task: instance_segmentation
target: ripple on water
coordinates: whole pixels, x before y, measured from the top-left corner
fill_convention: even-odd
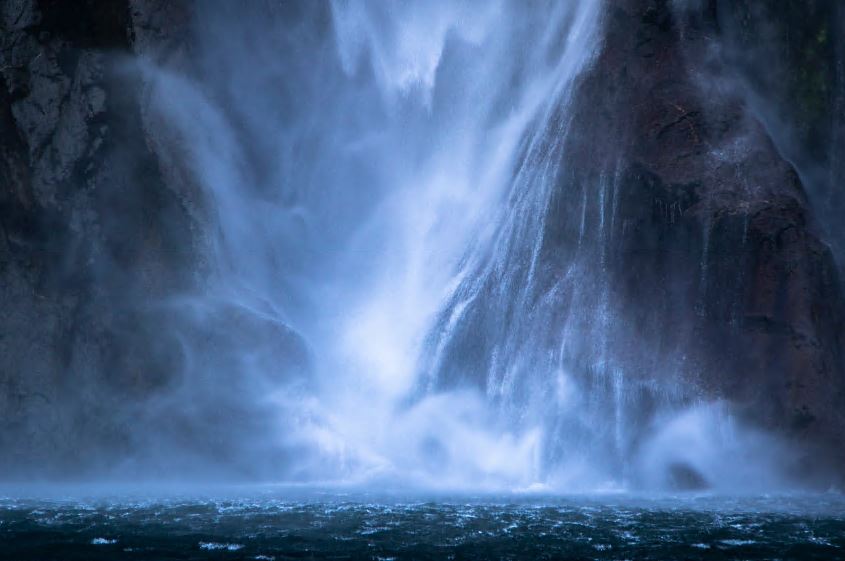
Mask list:
[[[199,549],[211,551],[214,550],[218,550],[237,551],[243,549],[243,544],[231,543],[205,542],[199,542]]]
[[[748,545],[752,545],[756,543],[756,540],[744,539],[725,539],[720,541],[720,543],[729,546],[736,547]]]
[[[793,558],[831,559],[841,555],[845,542],[845,500],[828,502],[821,510],[812,499],[762,503],[752,499],[722,503],[715,499],[693,503],[687,500],[633,501],[600,506],[597,499],[552,498],[532,504],[497,501],[389,502],[383,505],[369,500],[357,503],[345,496],[343,502],[295,501],[250,499],[225,501],[158,500],[127,502],[106,501],[84,509],[70,502],[20,501],[0,507],[0,549],[7,558],[26,561],[44,558],[43,539],[52,539],[55,552],[70,543],[81,549],[78,558],[115,561],[134,559],[141,550],[146,558],[219,558],[226,555],[263,561],[293,557],[411,558],[466,559],[567,557],[599,559],[676,558],[717,555],[723,558],[744,558],[752,551],[755,558],[782,558],[787,549],[794,551]]]

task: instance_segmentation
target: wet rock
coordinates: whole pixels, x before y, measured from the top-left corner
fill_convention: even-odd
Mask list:
[[[708,489],[710,485],[706,480],[702,474],[689,464],[683,463],[672,463],[667,468],[667,483],[670,489],[681,491],[700,491]]]
[[[236,461],[244,433],[279,430],[271,404],[254,395],[255,389],[283,385],[304,387],[308,356],[300,337],[268,313],[250,314],[231,306],[217,306],[196,317],[172,304],[203,281],[200,198],[178,160],[156,136],[160,125],[148,115],[145,78],[139,64],[182,65],[191,3],[152,0],[100,1],[18,0],[0,3],[0,297],[4,303],[0,330],[0,449],[13,452],[0,455],[0,477],[32,474],[70,477],[105,471],[121,462],[132,463],[139,472],[157,449],[161,465],[174,461],[162,448],[188,449],[212,462]],[[191,391],[194,376],[214,377],[214,393]],[[137,429],[139,423],[161,438],[146,441]],[[230,450],[235,458],[219,458],[221,446]]]
[[[583,78],[576,95],[574,123],[568,149],[572,169],[553,206],[560,213],[548,223],[546,259],[563,270],[575,241],[565,217],[578,215],[580,201],[590,201],[584,215],[610,217],[611,230],[602,240],[609,303],[618,315],[608,335],[614,360],[639,380],[659,379],[682,388],[683,400],[726,398],[748,421],[793,439],[807,453],[845,473],[845,457],[840,444],[845,436],[845,355],[845,302],[836,265],[798,172],[780,155],[720,50],[718,22],[710,2],[684,12],[675,10],[669,1],[628,0],[612,4],[606,16],[606,39],[595,64]],[[609,185],[604,208],[600,204],[599,185]]]
[[[126,327],[119,318],[134,317],[135,322],[150,320],[136,305],[184,286],[191,275],[191,221],[177,200],[178,184],[166,185],[157,170],[155,155],[145,146],[137,87],[119,68],[131,46],[129,7],[125,2],[61,2],[24,0],[1,3],[0,10],[0,292],[5,307],[0,320],[0,407],[5,412],[0,426],[0,448],[15,451],[0,458],[0,473],[6,477],[27,465],[71,473],[111,446],[118,457],[126,448],[129,410],[121,405],[147,394],[168,366],[149,359],[144,367],[113,356],[115,348],[151,346],[154,333]],[[136,380],[123,386],[107,383],[111,377]],[[92,458],[82,458],[79,449],[90,449]],[[141,372],[134,378],[120,374],[127,371]]]

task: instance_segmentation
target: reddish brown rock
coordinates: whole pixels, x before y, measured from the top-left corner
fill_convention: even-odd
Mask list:
[[[627,0],[610,3],[605,22],[606,38],[593,68],[584,76],[576,94],[575,114],[569,147],[577,180],[560,191],[561,222],[582,198],[576,191],[595,189],[602,176],[614,176],[614,211],[607,274],[622,325],[613,334],[616,347],[642,379],[657,376],[689,384],[690,398],[725,398],[752,424],[771,429],[797,443],[795,475],[812,477],[810,470],[831,468],[845,474],[845,308],[840,277],[797,172],[780,154],[746,101],[741,84],[722,57],[714,3],[702,3],[694,10],[675,9],[669,1]],[[552,220],[548,260],[563,261],[572,231]]]

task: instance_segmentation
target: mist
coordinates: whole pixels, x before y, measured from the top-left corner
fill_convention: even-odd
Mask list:
[[[199,54],[186,72],[146,62],[142,67],[150,101],[148,116],[163,139],[158,149],[176,155],[200,190],[211,277],[200,293],[165,304],[188,331],[170,334],[183,342],[182,398],[194,403],[203,394],[243,392],[236,400],[264,410],[271,420],[260,430],[228,424],[227,431],[247,430],[247,441],[283,451],[284,459],[262,469],[265,477],[363,481],[371,477],[398,478],[425,485],[531,485],[540,474],[540,426],[515,428],[488,406],[482,386],[441,393],[424,389],[421,355],[434,352],[430,331],[474,267],[501,244],[500,222],[514,220],[508,214],[521,153],[542,142],[553,110],[564,102],[581,67],[589,63],[598,32],[599,4],[545,7],[553,14],[546,22],[501,2],[489,5],[481,12],[469,5],[445,3],[428,5],[253,6],[246,9],[220,4],[202,11],[193,26]],[[224,334],[217,345],[197,346],[191,331],[204,333],[234,316],[260,333],[219,325]],[[263,466],[265,453],[237,450],[238,461]],[[302,346],[302,361],[293,364],[284,346]],[[548,186],[538,185],[537,199],[547,196]]]

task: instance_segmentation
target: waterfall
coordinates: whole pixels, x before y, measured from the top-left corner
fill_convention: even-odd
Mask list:
[[[368,64],[392,119],[397,119],[401,127],[382,161],[404,161],[372,229],[357,242],[368,247],[387,238],[376,272],[342,328],[340,353],[350,385],[363,385],[376,406],[373,415],[361,414],[360,388],[345,396],[344,441],[362,443],[369,455],[402,474],[412,473],[426,485],[530,485],[540,480],[542,470],[543,422],[517,423],[500,405],[514,402],[518,356],[532,350],[517,348],[520,314],[533,321],[531,294],[543,239],[544,219],[561,165],[561,140],[566,134],[566,110],[575,79],[594,54],[599,37],[599,2],[550,4],[530,15],[513,3],[490,4],[482,10],[462,4],[410,5],[402,10],[335,4],[333,14],[339,52],[347,75],[356,75]],[[455,339],[480,299],[497,308],[498,346],[467,364],[452,355]],[[487,293],[491,281],[499,284],[497,293]]]
[[[676,390],[630,374],[613,335],[630,327],[618,316],[607,274],[616,237],[625,234],[618,217],[621,178],[614,162],[594,182],[576,176],[566,142],[571,132],[570,108],[579,77],[593,63],[602,39],[603,4],[598,0],[534,2],[530,11],[520,2],[336,2],[330,3],[207,3],[195,16],[190,55],[143,63],[152,145],[170,167],[164,171],[191,187],[186,201],[202,230],[207,271],[195,293],[164,303],[174,319],[170,334],[181,352],[181,385],[166,399],[183,401],[185,421],[219,433],[219,442],[244,458],[264,477],[286,480],[407,483],[428,487],[496,489],[589,488],[625,485],[635,445],[649,452],[645,469],[676,461],[671,450],[694,440],[713,450],[723,444],[686,427],[723,427],[721,409],[699,406],[678,418],[667,418],[667,428],[646,444],[631,428],[643,409],[686,402]],[[219,418],[196,417],[190,404],[225,396]]]

